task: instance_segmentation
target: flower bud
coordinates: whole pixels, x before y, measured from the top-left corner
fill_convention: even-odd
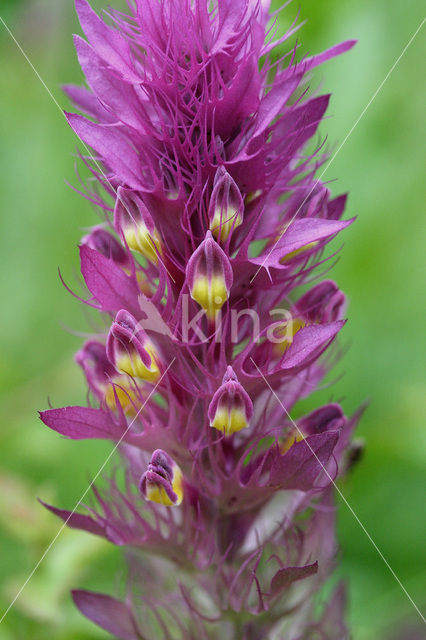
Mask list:
[[[119,189],[117,193],[117,199],[114,217],[114,223],[117,230],[124,238],[129,248],[141,254],[150,262],[154,264],[158,264],[159,256],[162,252],[161,239],[150,214],[147,208],[141,199],[132,194],[132,197],[125,195],[125,190]]]
[[[233,179],[222,165],[217,170],[215,175],[208,213],[210,223],[209,227],[216,239],[221,242],[225,242],[229,236],[232,230],[241,225],[243,219],[244,203],[240,191],[238,187]]]
[[[122,310],[117,313],[115,320],[111,326],[108,336],[106,349],[108,357],[114,366],[119,372],[151,382],[156,382],[160,376],[159,361],[159,357],[154,346],[144,331],[138,324],[131,314],[124,310]]]
[[[114,261],[118,266],[127,267],[129,266],[129,259],[125,250],[111,233],[101,226],[93,228],[91,232],[82,238],[82,243],[99,252],[105,257]]]
[[[145,499],[160,504],[167,506],[177,506],[183,501],[183,476],[179,467],[165,451],[157,448],[153,453],[146,472],[142,476],[139,487],[141,492]]]
[[[222,249],[214,240],[210,231],[208,231],[205,239],[191,257],[188,263],[186,273],[191,296],[205,310],[207,317],[213,321],[216,315],[228,298],[233,279],[233,274],[231,265],[228,258]]]
[[[340,319],[342,316],[345,303],[345,297],[343,293],[333,281],[329,280],[325,280],[312,288],[303,295],[297,303],[297,307],[303,316],[313,322],[331,322]]]
[[[253,414],[253,406],[250,398],[238,380],[232,368],[228,366],[221,385],[214,395],[210,403],[208,411],[208,417],[210,422],[210,426],[223,432],[227,437],[248,426],[250,420]]]
[[[135,404],[140,403],[140,399],[137,394],[135,388],[127,376],[118,374],[108,358],[106,352],[105,347],[102,343],[92,340],[85,343],[83,347],[76,355],[76,361],[82,367],[91,390],[100,400],[104,400],[107,406],[112,410],[117,409],[117,400],[124,412],[129,415],[135,415]]]

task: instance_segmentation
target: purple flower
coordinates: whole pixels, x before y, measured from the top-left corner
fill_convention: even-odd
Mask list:
[[[120,310],[117,314],[108,334],[106,346],[106,353],[109,360],[119,372],[129,375],[132,378],[137,378],[155,383],[160,378],[160,358],[155,347],[146,334],[131,314],[124,310]]]
[[[179,505],[182,501],[183,497],[183,479],[181,470],[165,451],[157,449],[152,456],[146,472],[143,475],[140,482],[140,490],[145,499],[167,506]]]
[[[210,403],[208,411],[208,416],[211,426],[229,436],[238,431],[248,426],[249,422],[253,415],[253,405],[248,395],[242,386],[238,381],[237,376],[229,365],[225,374],[221,385],[214,395]]]
[[[87,303],[104,315],[106,330],[87,342],[77,355],[96,406],[46,410],[40,416],[46,425],[71,439],[102,438],[119,444],[125,482],[118,485],[114,477],[94,489],[94,507],[79,514],[45,505],[71,527],[91,532],[125,548],[129,570],[125,600],[81,590],[73,593],[77,607],[99,626],[121,639],[178,638],[190,640],[282,638],[305,640],[314,636],[336,640],[349,637],[343,620],[344,592],[340,586],[321,613],[317,613],[317,593],[333,568],[336,554],[333,481],[353,463],[351,437],[359,415],[348,420],[337,403],[320,407],[294,423],[286,413],[321,384],[331,360],[328,353],[344,323],[345,296],[332,280],[321,280],[316,269],[327,262],[326,245],[353,221],[341,220],[347,197],[332,198],[329,190],[313,176],[327,157],[320,147],[309,155],[305,146],[316,134],[331,96],[308,95],[306,76],[318,65],[354,46],[346,41],[317,56],[299,60],[291,47],[278,61],[271,52],[291,36],[295,27],[274,41],[268,0],[132,0],[128,15],[111,9],[105,22],[82,0],[75,2],[86,40],[75,36],[76,51],[89,88],[66,86],[67,95],[85,115],[67,114],[70,125],[96,156],[84,158],[97,183],[95,195],[88,184],[86,195],[99,205],[104,220],[81,240],[81,270],[88,292]]]
[[[211,232],[207,231],[206,237],[189,259],[186,270],[186,277],[191,296],[204,310],[208,319],[213,320],[228,298],[233,281],[233,272],[229,258],[213,238]]]

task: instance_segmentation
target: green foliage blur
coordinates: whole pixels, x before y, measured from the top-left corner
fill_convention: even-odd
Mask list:
[[[421,568],[424,561],[424,481],[425,438],[421,428],[426,402],[422,378],[425,309],[424,282],[425,181],[422,172],[422,61],[425,57],[425,28],[418,34],[358,123],[360,116],[423,19],[421,0],[368,1],[301,0],[301,19],[309,19],[298,35],[303,53],[316,53],[346,38],[359,38],[356,49],[318,69],[312,85],[334,93],[323,133],[336,151],[345,142],[325,175],[335,194],[350,191],[347,217],[358,216],[357,222],[343,233],[345,245],[332,275],[350,298],[349,321],[342,334],[343,356],[336,369],[337,384],[314,394],[311,404],[333,399],[341,401],[349,414],[368,398],[370,403],[356,435],[366,441],[365,456],[340,489],[419,608],[425,605]],[[1,245],[0,388],[2,415],[0,434],[0,618],[62,525],[38,504],[37,497],[72,510],[111,449],[107,442],[68,442],[42,425],[36,411],[85,401],[85,385],[72,357],[90,327],[82,306],[65,291],[58,278],[58,266],[69,285],[79,287],[77,245],[85,227],[97,223],[96,211],[65,183],[79,184],[75,171],[77,141],[54,102],[0,21],[0,143],[0,231]],[[107,637],[75,611],[68,592],[73,587],[98,588],[110,593],[123,588],[124,580],[120,551],[85,533],[63,530],[0,626],[0,640],[89,640]],[[345,503],[339,511],[340,565],[337,574],[349,582],[349,618],[355,640],[408,639],[408,627],[414,627],[413,639],[421,637],[420,617]],[[1,0],[0,13],[61,107],[70,108],[60,89],[60,83],[83,83],[70,34],[79,31],[72,0]],[[297,12],[297,2],[287,7],[279,28],[289,25]]]

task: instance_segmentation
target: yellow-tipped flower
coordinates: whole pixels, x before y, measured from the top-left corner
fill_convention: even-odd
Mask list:
[[[149,339],[145,332],[138,324],[131,314],[124,310],[118,311],[118,313],[110,329],[107,341],[106,349],[108,357],[118,372],[150,382],[154,383],[160,378],[160,357],[153,344]]]
[[[222,243],[226,241],[231,233],[236,227],[240,226],[243,220],[244,204],[241,194],[234,180],[222,165],[217,170],[214,181],[212,193],[208,213],[210,222],[209,227],[212,233],[217,240]]]
[[[214,240],[209,230],[204,241],[193,254],[188,262],[187,269],[187,280],[189,287],[191,296],[205,311],[207,316],[210,320],[214,320],[218,312],[221,308],[228,298],[233,279],[232,268],[228,258],[222,249]]]
[[[208,414],[210,426],[222,432],[227,436],[239,431],[248,426],[250,420],[253,414],[253,406],[250,398],[240,383],[232,368],[229,365],[221,385],[214,395],[208,409]]]
[[[158,255],[161,254],[161,239],[156,229],[149,231],[147,226],[142,221],[137,223],[129,224],[123,231],[124,237],[127,244],[130,249],[137,251],[142,255],[150,262],[154,264],[158,264]]]
[[[134,193],[120,187],[117,192],[117,198],[114,217],[114,223],[117,231],[124,239],[130,249],[136,251],[142,255],[150,262],[154,264],[158,264],[159,258],[162,254],[162,245],[160,236],[155,226],[151,215],[142,199],[135,195]]]
[[[104,402],[108,408],[114,411],[120,406],[127,415],[134,416],[141,401],[141,393],[139,387],[127,375],[119,374],[107,356],[105,345],[96,341],[90,340],[85,343],[83,348],[76,354],[76,359],[78,363],[82,368],[86,376],[91,390],[100,401]]]
[[[175,506],[180,505],[184,497],[183,480],[183,475],[181,469],[165,451],[157,449],[152,455],[147,471],[143,475],[140,482],[140,490],[145,499],[166,506]]]
[[[105,387],[104,400],[109,409],[115,411],[117,408],[117,401],[126,415],[131,416],[135,416],[137,411],[136,408],[141,402],[141,398],[136,389],[125,375],[121,375],[113,378]]]

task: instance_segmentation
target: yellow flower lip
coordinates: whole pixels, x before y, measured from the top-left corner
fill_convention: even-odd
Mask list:
[[[111,382],[105,385],[104,396],[105,403],[110,410],[114,411],[118,409],[118,405],[120,405],[125,414],[131,416],[135,416],[137,411],[136,407],[140,404],[141,400],[138,390],[125,375],[120,375],[111,380]]]
[[[218,207],[215,210],[214,215],[210,222],[209,228],[216,239],[225,242],[228,238],[232,230],[236,228],[242,224],[242,217],[240,213],[237,209],[230,207],[224,210]]]
[[[213,420],[210,425],[212,427],[222,432],[227,436],[229,436],[243,429],[249,425],[245,413],[242,409],[234,408],[228,409],[222,408],[217,410]]]
[[[140,482],[140,490],[145,499],[152,502],[166,506],[176,506],[180,505],[184,497],[183,476],[181,469],[177,464],[165,451],[158,449],[152,455],[151,460],[146,471],[143,475]]]
[[[281,322],[274,330],[274,336],[277,340],[274,344],[274,348],[276,355],[280,356],[284,354],[285,352],[293,342],[294,338],[298,331],[306,326],[305,320],[297,316],[295,316],[288,320]]]
[[[157,382],[161,375],[160,368],[161,359],[157,349],[144,330],[132,315],[125,310],[120,310],[111,326],[108,336],[106,348],[108,357],[117,371],[128,376],[153,383]]]
[[[214,395],[209,405],[208,414],[210,426],[220,431],[227,437],[247,427],[253,414],[253,405],[250,398],[243,387],[239,382],[237,377],[232,368],[228,366],[221,385]]]
[[[159,258],[162,254],[162,248],[161,239],[157,230],[155,229],[151,232],[149,231],[147,226],[142,221],[128,225],[124,230],[124,238],[129,248],[141,254],[150,262],[154,264],[158,264]]]
[[[155,352],[153,345],[145,345],[144,349],[151,359],[151,364],[147,366],[143,361],[139,354],[135,351],[131,353],[127,352],[123,352],[117,356],[115,365],[120,372],[125,373],[130,376],[139,378],[139,379],[151,382],[156,382],[160,376],[160,369],[157,360],[158,356]]]
[[[208,276],[200,276],[194,280],[194,283],[191,292],[191,296],[205,311],[209,319],[214,319],[221,308],[228,298],[228,291],[223,277],[219,275],[214,277],[209,281]]]

